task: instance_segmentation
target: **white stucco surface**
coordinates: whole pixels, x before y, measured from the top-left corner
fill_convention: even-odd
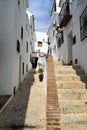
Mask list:
[[[70,55],[71,53],[68,52],[70,52],[69,47],[69,43],[70,45],[72,41],[73,43],[72,39],[70,42],[69,39],[69,35],[71,34],[73,35],[71,35],[73,39],[74,36],[76,36],[76,43],[73,45],[72,46],[72,56],[73,64],[75,64],[75,59],[79,60],[78,61],[78,63],[76,64],[78,64],[83,68],[87,75],[87,61],[85,57],[86,57],[87,53],[87,38],[86,38],[82,41],[81,42],[80,33],[80,17],[82,13],[87,6],[87,0],[74,0],[72,4],[72,17],[71,19],[65,27],[63,31],[64,31],[64,43],[59,49],[59,57],[62,57],[64,62],[67,64],[68,62],[69,64]]]
[[[19,5],[18,6],[18,1],[14,0],[9,0],[3,1],[5,0],[0,0],[0,61],[1,59],[0,66],[0,94],[6,94],[13,95],[14,90],[14,86],[16,90],[17,89],[19,85],[19,81],[20,82],[23,80],[27,73],[26,70],[26,65],[28,65],[28,72],[30,68],[30,55],[31,51],[30,44],[30,40],[29,42],[30,36],[28,30],[26,30],[26,24],[28,19],[26,15],[26,9],[28,6],[28,2],[27,0],[25,1],[21,0]],[[18,54],[17,49],[17,40],[19,41],[20,45],[20,51]],[[23,40],[21,37],[21,27],[23,27]],[[26,52],[26,42],[28,42],[28,52]],[[24,64],[24,75],[23,72],[23,62]]]

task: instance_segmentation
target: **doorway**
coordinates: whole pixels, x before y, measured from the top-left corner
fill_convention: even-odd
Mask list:
[[[68,64],[71,64],[69,65],[73,64],[73,57],[72,50],[73,42],[72,31],[68,36]]]
[[[21,82],[21,68],[22,58],[20,54],[19,59],[19,85]]]

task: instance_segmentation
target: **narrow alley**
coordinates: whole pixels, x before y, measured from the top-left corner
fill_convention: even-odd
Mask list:
[[[47,64],[47,92],[43,85],[46,81],[40,82],[38,76],[38,72],[37,72],[33,69],[30,71],[26,77],[23,82],[19,87],[16,93],[11,101],[4,109],[0,114],[0,130],[86,130],[87,128],[87,77],[81,67],[77,65],[73,66],[69,65],[63,65],[63,63],[59,61],[53,61],[53,60],[52,56],[48,56]]]
[[[44,5],[42,0],[0,0],[0,130],[87,130],[87,60],[85,59],[87,55],[87,0],[44,0]]]
[[[31,70],[28,74],[23,82],[19,87],[16,94],[13,97],[13,98],[9,104],[0,114],[0,130],[45,130],[46,122],[46,95],[45,91],[43,87],[43,83],[39,81],[38,77],[38,73],[37,75],[34,70]]]

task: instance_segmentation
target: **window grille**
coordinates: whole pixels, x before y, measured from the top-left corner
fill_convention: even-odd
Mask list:
[[[87,6],[81,15],[80,18],[80,36],[82,42],[87,36]]]

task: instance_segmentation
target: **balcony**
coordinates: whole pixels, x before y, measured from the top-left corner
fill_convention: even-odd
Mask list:
[[[66,1],[63,5],[60,11],[59,16],[59,24],[60,28],[65,27],[68,23],[70,20],[72,16],[70,10],[71,12],[71,3],[69,3],[69,0],[66,0]]]

